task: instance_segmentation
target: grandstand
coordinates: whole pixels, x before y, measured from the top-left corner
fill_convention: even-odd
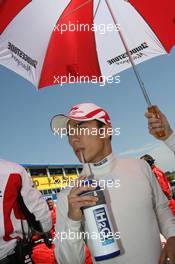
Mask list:
[[[42,165],[36,164],[22,164],[22,165],[27,171],[32,178],[32,180],[36,188],[42,193],[45,198],[52,197],[55,201],[56,199],[56,193],[60,191],[67,186],[69,182],[76,179],[79,175],[82,170],[82,166],[77,164],[73,165],[59,165],[53,164],[55,165],[47,164]]]

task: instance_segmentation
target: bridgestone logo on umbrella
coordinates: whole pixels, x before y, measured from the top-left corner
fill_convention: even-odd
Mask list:
[[[112,59],[107,61],[109,64],[109,65],[113,65],[112,64],[120,61],[128,57],[127,53],[124,53]],[[130,49],[130,53],[131,55],[139,52],[142,50],[143,50],[149,47],[147,43],[145,42],[143,43],[139,46],[131,50]]]
[[[12,43],[8,42],[8,49],[10,50],[18,56],[20,57],[25,61],[35,68],[36,68],[37,63],[38,63],[37,61],[32,59],[22,51],[14,45]]]

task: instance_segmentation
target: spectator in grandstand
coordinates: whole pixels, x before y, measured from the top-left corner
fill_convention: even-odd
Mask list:
[[[11,264],[17,263],[17,257],[14,251],[18,240],[22,237],[22,232],[21,219],[25,219],[24,215],[21,209],[18,199],[20,193],[26,207],[36,220],[40,222],[42,226],[44,232],[48,232],[51,228],[51,220],[49,211],[46,203],[42,197],[40,192],[34,188],[31,177],[28,174],[24,168],[17,164],[4,160],[0,160],[0,180],[1,184],[0,189],[0,206],[1,210],[0,223],[0,264],[6,263]]]
[[[91,103],[83,103],[72,107],[68,115],[58,115],[54,117],[51,122],[52,132],[59,132],[61,128],[67,129],[69,142],[76,155],[81,162],[85,161],[81,175],[89,176],[92,173],[97,180],[113,179],[113,183],[119,179],[121,183],[118,189],[113,185],[105,189],[106,195],[107,206],[110,206],[113,216],[113,220],[116,224],[121,235],[121,240],[123,247],[120,255],[112,259],[104,260],[105,264],[118,263],[141,264],[157,264],[160,258],[160,263],[162,264],[166,261],[170,264],[175,264],[175,219],[168,206],[168,201],[166,197],[163,193],[149,166],[143,160],[125,159],[121,159],[112,154],[111,135],[113,130],[110,118],[107,112],[103,109]],[[88,232],[86,222],[84,223],[81,207],[94,205],[98,202],[96,197],[85,195],[80,197],[81,191],[94,190],[92,186],[78,186],[68,188],[62,191],[58,194],[56,232],[58,236],[55,241],[56,249],[56,258],[60,264],[84,264],[85,257],[84,242],[82,237],[75,234],[81,234],[83,222],[86,233]],[[166,237],[167,244],[161,253],[160,232]],[[86,240],[92,254],[92,238]],[[60,234],[67,235],[65,240]],[[74,237],[69,236],[70,232],[74,234]],[[93,257],[93,263],[97,263]],[[84,129],[85,133],[80,133]]]

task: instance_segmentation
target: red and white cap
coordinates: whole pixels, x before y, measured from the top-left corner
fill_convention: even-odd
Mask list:
[[[63,128],[67,128],[67,123],[71,118],[71,120],[82,121],[98,120],[104,123],[105,124],[111,125],[111,121],[109,116],[107,112],[105,110],[98,106],[92,103],[82,103],[74,106],[71,109],[67,115],[62,114],[56,115],[52,118],[51,123],[51,128],[53,132],[57,131],[59,129]]]

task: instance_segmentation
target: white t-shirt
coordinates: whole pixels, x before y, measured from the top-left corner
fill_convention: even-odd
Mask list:
[[[158,264],[159,258],[161,253],[160,232],[167,238],[175,235],[175,219],[168,207],[168,202],[159,185],[146,162],[142,160],[120,159],[112,154],[97,164],[90,164],[93,173],[96,179],[104,180],[113,179],[114,182],[120,180],[120,187],[116,187],[105,189],[105,193],[108,208],[112,209],[113,218],[114,220],[113,224],[117,227],[117,231],[120,232],[120,241],[122,245],[121,250],[121,255],[112,259],[98,262],[93,259],[93,263],[106,264]],[[67,195],[69,195],[70,187],[58,193],[57,210],[57,219],[56,230],[57,236],[55,240],[56,250],[56,257],[59,264],[83,264],[85,259],[84,244],[83,240],[79,237],[72,237],[76,232],[80,233],[81,221],[73,221],[67,217],[68,209]],[[93,255],[92,244],[89,239],[87,243]],[[87,175],[88,171],[86,166],[81,174]],[[87,230],[85,221],[85,231]]]

